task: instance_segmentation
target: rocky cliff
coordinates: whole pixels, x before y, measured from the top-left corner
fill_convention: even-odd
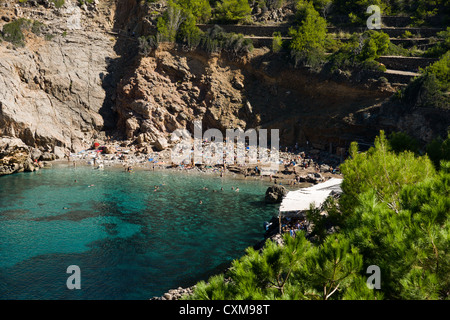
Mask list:
[[[43,23],[44,35],[39,36],[25,30],[26,43],[24,47],[14,46],[5,42],[0,45],[0,135],[7,135],[20,138],[28,145],[55,152],[60,158],[66,148],[76,152],[86,147],[97,132],[114,123],[109,110],[105,111],[106,89],[110,84],[104,81],[108,74],[108,60],[116,57],[114,49],[115,39],[105,33],[105,26],[112,26],[113,8],[108,8],[105,1],[102,6],[93,4],[89,7],[79,7],[75,1],[66,1],[62,8],[48,7],[31,3],[26,6],[19,6],[8,1],[2,4],[0,15],[3,19],[2,24],[8,21],[22,18]]]
[[[394,92],[390,86],[376,81],[370,85],[356,85],[340,80],[330,80],[286,64],[286,56],[273,54],[267,49],[256,49],[248,56],[238,59],[231,59],[225,54],[210,55],[200,51],[184,51],[173,45],[161,45],[150,55],[140,59],[136,69],[122,79],[118,87],[116,109],[118,116],[118,128],[124,130],[127,140],[153,144],[158,140],[170,140],[170,133],[179,128],[190,128],[193,120],[202,120],[204,129],[217,128],[223,131],[227,128],[279,128],[281,145],[305,144],[309,141],[320,147],[331,142],[334,146],[345,145],[345,136],[361,135],[367,137],[368,132],[345,119],[357,112],[389,97]]]
[[[57,158],[62,158],[67,151],[77,152],[89,147],[95,139],[102,141],[106,135],[113,135],[130,143],[136,143],[160,150],[170,146],[171,133],[178,128],[192,129],[192,120],[202,120],[204,129],[249,128],[280,128],[281,145],[305,144],[308,140],[316,148],[337,152],[339,147],[347,147],[351,140],[372,141],[380,129],[408,129],[426,140],[445,131],[449,112],[416,110],[401,110],[394,105],[384,103],[396,91],[391,85],[377,78],[362,84],[351,83],[345,78],[332,78],[293,67],[284,54],[272,54],[268,48],[258,48],[247,56],[238,59],[222,54],[211,55],[201,51],[187,51],[174,45],[162,44],[147,56],[138,55],[139,36],[148,33],[155,24],[153,17],[165,7],[163,1],[147,4],[134,0],[97,0],[82,5],[76,0],[66,0],[60,8],[52,0],[31,0],[23,3],[16,1],[0,1],[0,31],[6,25],[16,21],[26,21],[29,27],[23,29],[23,45],[12,44],[8,41],[0,41],[0,135],[19,139],[34,150],[54,153]]]

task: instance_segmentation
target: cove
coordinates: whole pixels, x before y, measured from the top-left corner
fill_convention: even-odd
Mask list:
[[[238,180],[196,173],[185,173],[165,171],[137,171],[131,174],[119,169],[94,170],[90,167],[73,167],[61,165],[51,169],[0,177],[0,299],[65,299],[110,300],[149,299],[162,294],[173,288],[189,286],[218,272],[229,262],[242,256],[246,248],[263,239],[263,222],[277,214],[278,206],[264,204],[264,195],[269,183],[256,180]],[[66,270],[71,264],[81,267],[81,290],[69,290],[66,286],[67,275]],[[233,192],[232,187],[239,187],[240,192]],[[154,192],[154,186],[160,187]]]

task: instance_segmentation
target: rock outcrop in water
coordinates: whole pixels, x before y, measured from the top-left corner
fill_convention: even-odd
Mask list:
[[[265,195],[265,199],[266,203],[281,203],[281,202],[286,195],[287,195],[288,191],[284,186],[278,185],[274,185],[267,188]]]
[[[31,157],[30,148],[21,140],[17,138],[7,137],[0,137],[0,176],[3,175],[26,171],[27,172],[31,172],[39,169],[39,165],[33,161]]]

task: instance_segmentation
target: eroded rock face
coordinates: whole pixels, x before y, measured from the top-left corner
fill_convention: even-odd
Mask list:
[[[32,161],[29,148],[23,141],[17,138],[11,137],[0,137],[0,176],[17,172],[27,171],[29,172],[37,170],[40,167]]]
[[[131,74],[123,79],[118,88],[116,110],[119,119],[118,128],[124,131],[126,137],[131,140],[138,139],[138,142],[149,143],[159,150],[168,146],[164,141],[170,141],[170,134],[176,130],[186,128],[191,131],[194,119],[202,121],[205,129],[209,127],[222,129],[240,127],[244,129],[246,125],[245,118],[239,116],[239,112],[243,107],[243,102],[242,92],[233,85],[233,80],[242,77],[240,70],[220,66],[216,59],[194,53],[178,55],[172,51],[161,49],[155,52],[154,56],[142,58],[137,69]]]
[[[100,31],[96,20],[91,18],[94,13],[98,17],[103,16],[93,4],[88,8],[82,9],[73,1],[67,0],[63,8],[27,7],[20,7],[20,14],[16,16],[5,9],[14,19],[23,18],[40,21],[45,24],[45,34],[52,35],[52,39],[26,32],[26,45],[22,48],[13,46],[4,41],[0,45],[0,136],[5,135],[21,138],[27,145],[36,147],[61,154],[61,150],[54,150],[56,146],[73,151],[79,151],[85,147],[95,132],[104,128],[107,117],[102,109],[106,98],[106,88],[109,84],[104,81],[108,74],[108,59],[115,58],[114,43],[110,36]],[[104,17],[105,25],[108,19]]]
[[[159,150],[161,145],[157,141],[163,138],[171,142],[170,136],[176,130],[185,128],[193,133],[193,121],[201,121],[203,129],[219,129],[224,135],[226,129],[252,129],[263,128],[280,130],[280,145],[311,142],[317,143],[329,140],[336,146],[340,143],[340,137],[354,130],[358,126],[343,120],[350,114],[372,104],[374,100],[386,98],[393,93],[372,88],[331,81],[327,81],[304,70],[295,69],[286,64],[286,58],[269,55],[265,49],[257,49],[248,57],[238,60],[229,59],[226,55],[210,55],[200,51],[186,52],[170,45],[160,44],[159,48],[136,63],[137,68],[122,80],[118,87],[115,110],[118,115],[118,129],[123,131],[127,139],[141,143],[148,143]],[[324,148],[329,146],[327,141]]]

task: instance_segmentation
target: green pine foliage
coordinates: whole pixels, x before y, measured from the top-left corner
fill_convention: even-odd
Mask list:
[[[443,139],[439,137],[430,142],[427,146],[426,150],[427,154],[429,157],[433,162],[438,169],[441,165],[441,161],[446,161],[450,162],[450,130],[447,137],[444,141]]]
[[[325,206],[328,216],[318,215],[310,211],[308,217],[314,221],[316,235],[322,235],[322,240],[313,243],[306,239],[304,232],[299,232],[293,237],[287,233],[283,237],[285,243],[282,247],[268,240],[261,252],[248,248],[245,256],[233,262],[232,267],[224,274],[212,277],[207,283],[203,281],[198,284],[193,295],[184,299],[306,299],[319,300],[342,299],[346,300],[403,299],[448,299],[450,294],[450,237],[449,213],[450,209],[450,162],[441,162],[441,171],[436,171],[427,156],[417,156],[408,151],[393,150],[382,131],[373,148],[366,152],[359,152],[356,143],[351,146],[351,157],[340,167],[344,175],[343,193],[337,203],[332,201]],[[369,265],[377,265],[381,271],[381,289],[370,289],[366,282],[368,276],[365,272]],[[328,235],[317,229],[325,229],[330,219],[341,227],[337,233]],[[393,139],[405,140],[397,135]]]
[[[407,134],[402,132],[393,132],[389,137],[389,144],[393,152],[400,153],[406,151],[410,151],[416,154],[420,153],[419,152],[419,142],[415,139]]]
[[[291,55],[294,57],[296,64],[301,63],[308,66],[317,67],[324,61],[325,47],[327,36],[327,23],[314,8],[313,4],[309,2],[305,3],[302,3],[302,20],[301,25],[297,28],[291,27],[288,34],[293,38],[290,44]]]
[[[219,22],[224,23],[228,23],[249,22],[251,19],[251,9],[249,4],[247,0],[221,0],[217,5],[215,13],[216,13],[215,19]]]
[[[447,29],[443,31],[437,33],[437,37],[440,41],[436,43],[437,44],[430,48],[425,52],[425,56],[434,58],[438,58],[442,56],[450,50],[450,27],[447,27]]]
[[[261,253],[251,248],[247,249],[245,256],[233,262],[232,266],[226,275],[219,275],[211,277],[207,283],[203,281],[197,284],[194,294],[185,299],[224,300],[234,299],[239,300],[296,300],[300,299],[315,300],[326,300],[350,297],[356,294],[363,294],[364,298],[373,299],[380,296],[364,286],[358,286],[364,281],[360,275],[363,263],[362,258],[357,249],[346,239],[340,235],[329,237],[321,246],[313,247],[309,241],[305,239],[303,232],[298,232],[295,238],[288,235],[284,236],[285,244],[281,247],[272,242],[267,242]]]
[[[341,171],[345,178],[342,187],[344,192],[340,202],[341,209],[347,217],[354,214],[353,207],[355,202],[360,195],[370,190],[375,190],[378,200],[388,205],[393,209],[398,209],[399,205],[397,196],[403,185],[416,183],[433,175],[435,172],[432,162],[426,157],[416,158],[413,152],[404,152],[398,155],[391,151],[389,144],[383,132],[375,139],[375,147],[364,153],[358,152],[358,148],[356,143],[352,143],[350,150],[350,156],[352,160],[346,162],[341,167]]]
[[[176,0],[176,3],[185,11],[189,11],[194,17],[197,23],[204,23],[208,22],[211,17],[211,7],[208,0]]]
[[[450,51],[449,51],[441,57],[442,58],[422,71],[422,75],[416,78],[408,84],[408,86],[398,92],[396,98],[412,107],[420,107],[435,108],[448,109],[450,105],[450,97],[448,93],[450,90]]]
[[[328,59],[330,70],[334,71],[338,69],[351,71],[356,70],[365,70],[384,71],[387,69],[376,61],[381,55],[386,54],[391,47],[391,43],[388,35],[381,31],[369,30],[360,35],[353,34],[347,43],[344,43],[340,49],[331,55]]]
[[[450,91],[450,50],[441,57],[441,59],[436,62],[425,69],[425,73],[430,73],[436,76],[436,79],[441,91],[445,92]]]

